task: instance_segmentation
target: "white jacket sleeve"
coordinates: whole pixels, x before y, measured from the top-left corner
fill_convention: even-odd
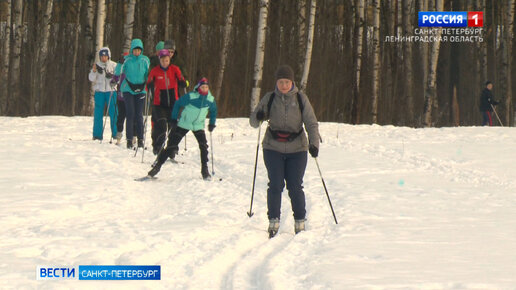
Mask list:
[[[94,82],[96,81],[97,77],[97,73],[95,72],[92,71],[94,70],[90,70],[88,77],[89,77],[89,81]]]

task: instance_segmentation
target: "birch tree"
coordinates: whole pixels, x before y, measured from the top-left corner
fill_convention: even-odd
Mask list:
[[[303,90],[305,89],[307,84],[310,67],[312,55],[313,42],[314,34],[315,19],[316,9],[316,0],[311,0],[310,10],[310,14],[308,28],[307,43],[305,56],[302,76],[300,84],[300,89]]]
[[[0,115],[5,115],[7,107],[7,103],[9,90],[8,85],[9,79],[8,81],[10,48],[11,40],[10,42],[11,34],[11,4],[12,4],[11,0],[7,0],[6,22],[5,31],[5,38],[3,44],[2,66],[1,73],[0,81],[1,85],[0,100]]]
[[[135,8],[136,0],[129,0],[128,7],[127,5],[126,17],[124,27],[124,39],[123,52],[129,52],[130,48],[131,41],[133,37],[133,28],[134,24]]]
[[[9,108],[11,102],[8,100],[15,101],[20,101],[20,72],[21,50],[23,31],[22,21],[23,15],[23,0],[14,0],[13,12],[12,25],[11,29],[13,38],[12,46],[13,45],[11,62],[10,63],[10,82],[9,80],[10,86],[9,90],[10,94],[8,98],[7,104],[8,110]]]
[[[224,28],[223,39],[222,41],[223,45],[221,50],[219,59],[221,60],[217,81],[215,85],[215,96],[220,97],[220,93],[225,71],[228,51],[230,40],[230,33],[231,35],[234,7],[234,0],[229,0],[229,5]]]
[[[436,87],[437,67],[438,59],[439,55],[440,43],[439,39],[441,35],[441,30],[437,30],[435,34],[436,40],[430,43],[430,46],[428,58],[428,72],[427,76],[424,97],[425,95],[424,116],[424,123],[425,127],[429,127],[433,125],[432,115],[433,109],[437,102]],[[436,0],[436,4],[435,11],[443,11],[444,5],[443,0]]]
[[[359,123],[360,117],[359,118],[360,104],[360,81],[362,60],[363,42],[363,31],[365,23],[364,14],[365,16],[365,5],[364,0],[355,0],[356,14],[356,24],[354,40],[354,52],[353,85],[353,95],[351,99],[351,115],[352,123],[355,124]]]
[[[105,30],[104,26],[106,17],[106,9],[105,0],[98,0],[97,7],[97,13],[96,32],[95,51],[96,59],[100,58],[99,57],[97,52],[101,49],[100,48],[104,46],[104,32]]]
[[[252,90],[250,108],[252,112],[258,104],[261,90],[261,86],[263,70],[264,55],[265,49],[265,34],[267,27],[268,6],[269,0],[260,0],[260,7],[258,23],[257,41],[256,48],[256,52],[254,68],[254,86]]]
[[[307,6],[306,4],[308,0],[298,0],[297,3],[297,7],[299,12],[298,15],[297,19],[298,37],[299,41],[298,48],[298,54],[299,58],[303,57],[305,53],[306,42],[307,38],[306,36],[307,26]],[[299,62],[298,71],[302,71],[303,69],[303,65],[305,65],[301,62]]]
[[[380,68],[381,64],[380,59],[380,10],[380,4],[381,0],[373,0],[373,11],[372,15],[373,21],[373,54],[372,89],[372,107],[371,109],[372,123],[375,124],[378,122],[378,104],[380,81]]]

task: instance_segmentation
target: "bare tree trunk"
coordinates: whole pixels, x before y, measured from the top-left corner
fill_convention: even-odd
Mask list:
[[[165,40],[170,39],[170,35],[169,31],[170,31],[169,27],[170,23],[170,6],[172,1],[171,0],[167,0],[166,3],[165,20],[164,27],[165,25],[164,38]]]
[[[14,0],[12,26],[13,43],[12,56],[10,64],[10,69],[9,73],[10,77],[9,84],[10,82],[10,90],[9,88],[10,95],[8,99],[7,106],[9,110],[14,108],[9,108],[10,104],[9,99],[15,102],[19,102],[20,98],[20,73],[21,51],[23,29],[22,25],[23,9],[23,0]]]
[[[432,120],[432,114],[434,106],[437,101],[436,88],[437,66],[439,54],[440,44],[439,38],[441,37],[441,30],[438,30],[435,36],[437,41],[430,43],[430,49],[428,59],[428,77],[426,81],[425,93],[424,120],[424,124],[426,127],[430,127],[433,125]],[[443,11],[443,0],[437,0],[436,11]]]
[[[372,82],[373,80],[372,89],[372,107],[371,109],[372,123],[375,124],[378,122],[378,104],[380,80],[380,29],[380,5],[381,0],[373,0],[373,62]]]
[[[315,19],[316,9],[316,0],[311,0],[310,11],[310,15],[308,27],[307,45],[302,76],[300,84],[300,89],[303,90],[306,88],[307,83],[309,74],[312,55],[313,42],[314,34]]]
[[[404,73],[406,77],[404,80],[405,87],[404,89],[406,101],[406,112],[404,112],[407,116],[408,124],[414,124],[414,97],[412,61],[413,56],[412,53],[412,43],[404,43]],[[413,9],[414,5],[412,0],[403,0],[403,18],[405,23],[403,24],[404,34],[408,36],[413,29],[412,19],[413,15]]]
[[[505,78],[504,82],[505,86],[504,96],[505,100],[505,122],[508,126],[512,125],[514,120],[513,115],[514,110],[512,107],[512,79],[511,75],[512,61],[512,48],[513,34],[514,4],[514,0],[507,0],[507,6],[505,11],[504,36],[504,50],[502,54],[502,70],[504,74],[501,78]]]
[[[11,0],[7,0],[6,22],[5,37],[3,45],[3,50],[2,61],[3,65],[1,71],[0,83],[1,87],[0,98],[0,115],[5,115],[7,110],[7,103],[9,92],[8,80],[10,53],[10,48],[11,40],[10,42],[11,34]]]
[[[130,44],[133,37],[133,28],[134,24],[135,8],[136,0],[130,0],[128,5],[127,8],[126,17],[124,27],[124,41],[123,52],[129,52],[130,48]]]
[[[223,45],[220,54],[220,59],[221,61],[217,81],[215,85],[215,96],[220,97],[220,93],[225,71],[229,45],[230,41],[230,33],[231,35],[234,7],[234,0],[229,0],[229,4],[228,11],[226,17],[226,22],[224,27],[223,42],[222,40]]]
[[[361,102],[360,89],[360,80],[362,65],[363,37],[363,33],[365,22],[365,5],[364,0],[355,0],[356,12],[356,16],[357,18],[355,32],[355,47],[354,60],[353,89],[353,95],[351,99],[351,120],[353,124],[358,124],[360,121],[360,106]]]
[[[87,20],[85,30],[85,37],[89,46],[88,49],[89,53],[94,53],[90,56],[93,56],[93,59],[88,60],[92,62],[93,62],[94,56],[93,54],[96,53],[92,50],[94,50],[93,29],[93,24],[95,15],[94,10],[94,0],[88,0],[87,13]]]
[[[104,27],[106,14],[105,12],[106,8],[105,4],[105,0],[98,0],[97,7],[97,12],[96,33],[96,37],[94,53],[95,55],[95,60],[99,60],[99,56],[98,52],[104,44]],[[93,84],[90,96],[89,109],[88,111],[90,115],[93,112],[95,100],[94,99],[94,95]]]
[[[72,94],[71,104],[71,108],[70,112],[72,116],[74,116],[76,107],[77,99],[77,63],[79,47],[80,19],[82,3],[82,0],[79,0],[76,5],[77,5],[77,10],[76,8],[77,13],[76,17],[75,28],[74,26],[75,34],[73,55],[72,68],[72,76],[71,74],[72,81],[71,96]]]
[[[307,20],[307,4],[306,4],[308,0],[298,0],[297,3],[297,7],[299,12],[299,16],[297,17],[298,33],[298,37],[299,41],[298,46],[298,56],[299,58],[303,57],[305,53],[306,42],[307,36],[306,38],[307,23],[306,18]],[[298,62],[299,64],[298,71],[302,71],[303,69],[303,64],[302,62]]]
[[[46,65],[46,61],[48,54],[48,42],[50,34],[50,27],[52,15],[53,5],[54,0],[47,0],[43,17],[41,25],[41,31],[37,37],[39,46],[39,49],[36,55],[36,62],[39,69],[36,76],[36,86],[32,88],[32,94],[33,98],[30,103],[31,109],[31,115],[37,114],[41,114],[42,99],[41,96],[44,91],[44,78],[45,80],[47,66]]]
[[[105,0],[98,0],[97,7],[97,15],[96,32],[96,36],[95,49],[96,59],[100,58],[99,57],[97,52],[101,49],[100,48],[104,46],[104,33],[105,29],[104,27],[106,16],[106,9]]]
[[[260,0],[260,8],[258,25],[257,40],[255,61],[254,68],[254,86],[252,90],[250,108],[252,112],[258,104],[260,96],[263,67],[265,48],[265,37],[267,26],[268,6],[269,0]]]

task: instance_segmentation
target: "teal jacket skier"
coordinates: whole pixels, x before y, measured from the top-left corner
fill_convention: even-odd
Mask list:
[[[182,139],[189,131],[193,132],[199,146],[201,163],[201,172],[203,179],[211,179],[207,165],[208,161],[208,146],[204,129],[205,127],[205,120],[209,112],[210,116],[208,127],[209,132],[212,132],[216,126],[217,107],[214,97],[209,90],[208,79],[202,78],[195,87],[193,91],[184,95],[175,102],[171,115],[171,132],[168,138],[167,148],[159,153],[153,167],[147,175],[155,176],[159,171],[163,163],[169,158],[174,159],[178,151],[178,145]]]

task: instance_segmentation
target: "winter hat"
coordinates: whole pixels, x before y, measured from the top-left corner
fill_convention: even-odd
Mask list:
[[[486,80],[485,86],[490,85],[488,84],[492,84],[492,82],[488,80],[487,82]]]
[[[99,50],[99,57],[106,56],[108,56],[109,58],[110,54],[108,49],[103,49],[105,48]]]
[[[208,81],[207,78],[203,77],[204,78],[201,78],[197,84],[197,87],[199,87],[205,84],[208,85]]]
[[[288,79],[292,81],[294,81],[294,74],[293,70],[290,66],[286,65],[282,65],[280,66],[279,66],[275,73],[276,79],[276,80],[283,79]]]
[[[159,52],[159,58],[161,59],[162,57],[169,56],[170,58],[170,54],[168,50],[166,49],[161,49]]]
[[[160,41],[156,44],[155,49],[156,51],[160,51],[160,50],[164,49],[164,42],[162,41]]]
[[[169,49],[176,50],[175,42],[172,40],[166,40],[164,43],[164,47],[162,48],[166,49]]]

